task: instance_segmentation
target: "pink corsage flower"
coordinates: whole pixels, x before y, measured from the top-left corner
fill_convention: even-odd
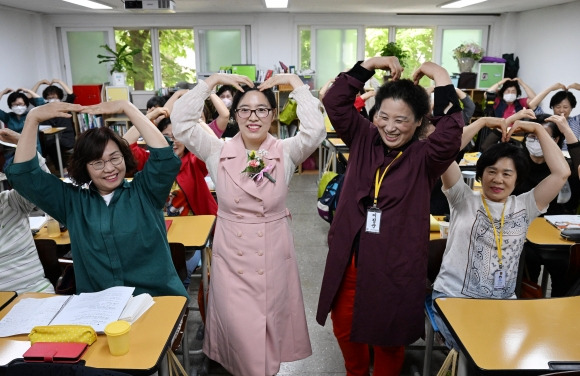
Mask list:
[[[264,162],[264,157],[267,153],[267,150],[252,150],[248,152],[247,166],[241,173],[247,173],[250,178],[256,181],[261,181],[265,177],[272,182],[274,183],[277,181],[268,173],[273,170],[273,166],[271,165],[266,166]]]

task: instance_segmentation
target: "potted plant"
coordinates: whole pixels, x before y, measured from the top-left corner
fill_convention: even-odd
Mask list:
[[[457,60],[460,72],[471,72],[472,69],[475,62],[480,60],[483,56],[484,51],[482,47],[477,44],[478,43],[463,43],[457,47],[453,50],[454,56]]]
[[[393,56],[397,57],[401,66],[404,66],[406,59],[410,57],[410,53],[402,48],[398,43],[394,42],[388,42],[382,49],[380,53],[381,56]],[[384,83],[390,79],[390,72],[387,71],[387,74],[383,77]]]
[[[110,71],[113,86],[125,86],[126,76],[127,71],[136,72],[133,68],[133,56],[141,52],[141,49],[138,49],[127,51],[129,45],[123,45],[116,52],[107,45],[101,45],[100,47],[104,48],[110,55],[106,55],[98,54],[96,57],[100,59],[98,63],[112,63]]]

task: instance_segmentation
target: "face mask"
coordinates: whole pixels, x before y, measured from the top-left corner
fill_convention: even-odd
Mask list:
[[[541,146],[539,142],[534,142],[526,141],[526,147],[531,155],[535,157],[541,157],[543,156],[543,152],[541,148]]]
[[[60,99],[57,98],[54,98],[46,100],[48,101],[48,103],[60,102]]]
[[[505,102],[510,103],[515,101],[516,99],[516,94],[504,94],[503,98]]]
[[[15,114],[20,115],[24,114],[26,112],[27,108],[27,107],[23,105],[21,106],[15,106],[11,107],[11,109]]]
[[[228,109],[232,106],[232,100],[228,98],[222,98],[223,103],[225,104]]]

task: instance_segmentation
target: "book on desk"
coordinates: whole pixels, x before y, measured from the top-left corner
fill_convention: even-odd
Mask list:
[[[580,215],[547,215],[543,217],[553,226],[561,230],[569,228],[580,228]]]
[[[35,326],[58,325],[62,324],[73,325],[89,325],[97,332],[103,332],[106,325],[112,321],[123,320],[133,323],[154,304],[152,297],[148,294],[143,294],[133,297],[134,287],[117,286],[99,292],[89,293],[82,293],[78,295],[59,295],[40,299],[30,298],[20,300],[0,322],[0,337],[6,337],[21,334],[28,334]]]

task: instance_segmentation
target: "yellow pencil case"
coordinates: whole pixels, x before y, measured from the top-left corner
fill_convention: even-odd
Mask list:
[[[33,345],[36,342],[72,342],[85,343],[89,346],[97,340],[97,334],[91,326],[81,325],[51,325],[49,326],[37,326],[33,328],[28,337]]]

